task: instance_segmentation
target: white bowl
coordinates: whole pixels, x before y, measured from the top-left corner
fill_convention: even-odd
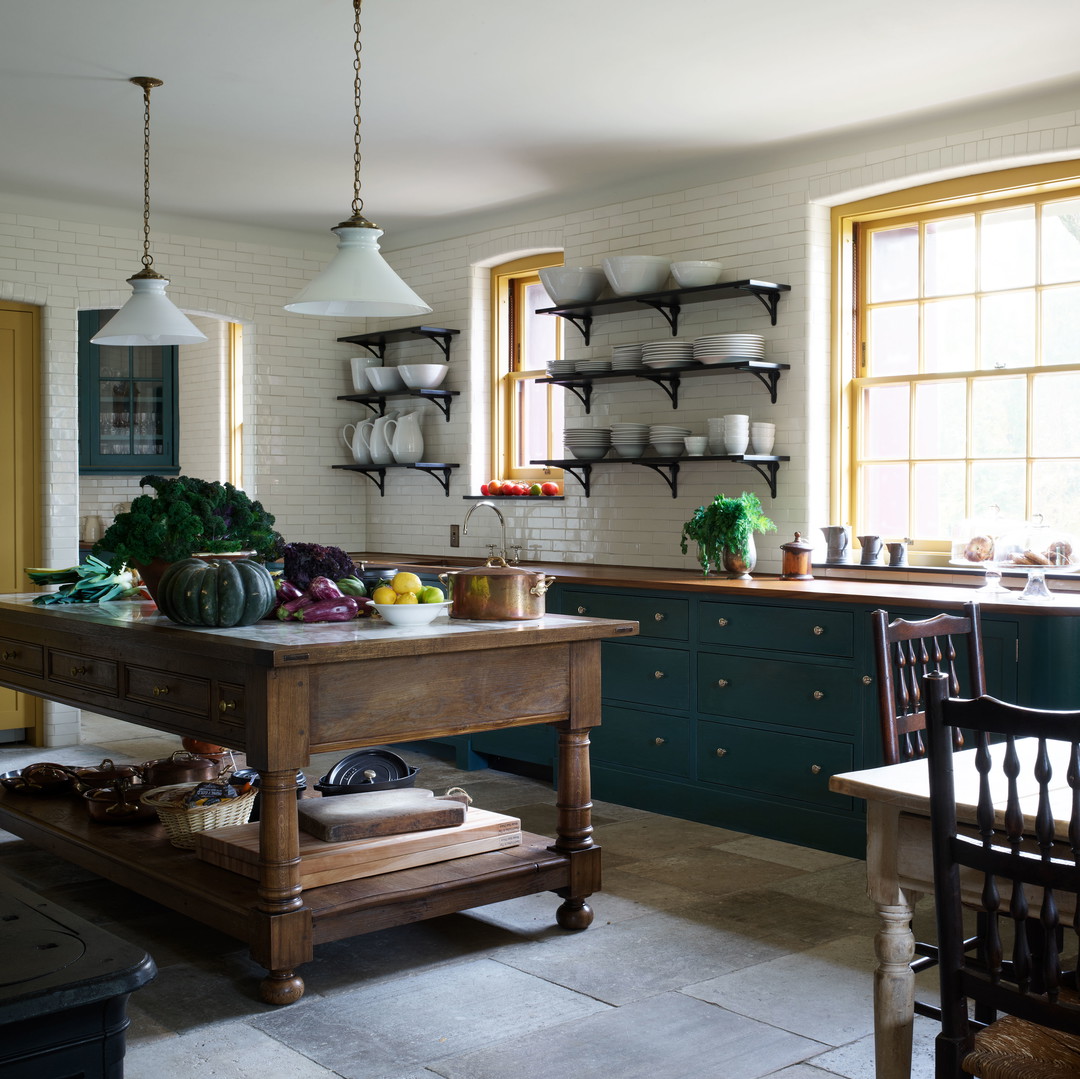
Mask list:
[[[365,371],[374,392],[381,394],[399,392],[406,387],[397,367],[370,367]]]
[[[655,454],[662,457],[679,457],[683,455],[685,451],[685,445],[680,442],[652,442],[650,445]]]
[[[613,291],[618,295],[628,295],[660,291],[665,285],[669,276],[670,260],[661,256],[638,255],[612,256],[603,259],[603,271]]]
[[[416,626],[429,624],[437,617],[447,613],[452,601],[445,601],[437,603],[395,604],[377,604],[373,605],[383,619],[389,624],[404,626]]]
[[[591,302],[598,298],[607,282],[603,268],[593,266],[563,266],[542,268],[538,271],[542,284],[555,305]]]
[[[719,281],[723,266],[721,262],[709,261],[680,261],[672,263],[670,268],[671,274],[678,285],[688,288],[706,286],[715,284]]]
[[[565,446],[574,458],[582,460],[598,460],[604,458],[610,448],[606,445],[589,446],[585,445]]]
[[[420,363],[418,364],[400,364],[396,369],[404,383],[409,389],[435,389],[442,383],[449,369],[449,363]]]

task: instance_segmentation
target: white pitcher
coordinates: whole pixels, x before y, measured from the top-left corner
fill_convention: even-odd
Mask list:
[[[391,424],[386,429],[391,451],[396,462],[404,464],[416,463],[422,460],[424,451],[423,439],[419,423],[420,411],[401,413]]]
[[[370,459],[368,449],[361,436],[362,423],[346,423],[341,432],[343,440],[350,451],[356,464],[370,464]]]
[[[359,425],[358,429],[361,433],[361,438],[370,458],[370,462],[375,465],[383,465],[395,463],[386,431],[388,425],[393,425],[396,412],[387,414]]]

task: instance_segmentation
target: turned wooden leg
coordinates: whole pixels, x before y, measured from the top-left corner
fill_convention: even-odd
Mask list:
[[[881,926],[875,937],[875,950],[878,962],[874,983],[876,1079],[909,1079],[911,1067],[914,994],[914,975],[910,965],[914,955],[914,938],[911,929],[912,909],[910,905],[877,905]]]
[[[293,1003],[303,996],[305,986],[303,979],[291,970],[271,970],[259,986],[260,999],[265,1003],[272,1005],[285,1005]]]
[[[584,898],[567,898],[556,911],[556,919],[559,926],[565,930],[579,931],[588,928],[592,923],[594,916],[594,912]]]

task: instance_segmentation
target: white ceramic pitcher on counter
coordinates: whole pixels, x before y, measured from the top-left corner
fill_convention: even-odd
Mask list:
[[[423,439],[419,423],[420,411],[400,413],[385,429],[391,452],[395,461],[402,464],[413,464],[422,460],[424,451]]]
[[[371,464],[370,457],[366,444],[362,440],[361,433],[362,423],[348,423],[342,428],[341,435],[346,445],[350,451],[356,464],[362,465]]]

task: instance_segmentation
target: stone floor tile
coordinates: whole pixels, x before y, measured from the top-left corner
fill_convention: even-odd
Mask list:
[[[841,865],[789,878],[774,885],[775,889],[793,895],[857,910],[874,912],[866,891],[866,867],[863,861],[852,861]]]
[[[721,846],[676,853],[668,856],[640,862],[624,864],[620,867],[624,872],[674,884],[689,891],[717,896],[779,884],[788,878],[808,875],[794,868],[726,852]]]
[[[505,1079],[512,1076],[526,1076],[530,1079],[565,1079],[569,1077],[622,1079],[754,1079],[821,1050],[819,1044],[674,993],[670,993],[562,1025],[555,1034],[533,1034],[509,1038],[496,1045],[440,1061],[430,1065],[445,1079]]]
[[[604,857],[615,856],[622,861],[646,861],[691,848],[707,847],[741,838],[741,834],[712,826],[657,814],[649,814],[635,818],[606,825],[602,830],[598,825],[596,837],[604,852]]]
[[[757,836],[739,835],[735,838],[727,841],[718,841],[724,851],[773,862],[803,870],[812,871],[851,863],[857,861],[845,856]]]
[[[849,1044],[827,1051],[813,1061],[814,1065],[847,1079],[867,1079],[874,1075],[875,1063],[873,1036],[868,1035]],[[934,1079],[934,1040],[940,1028],[939,1023],[917,1015],[914,1019],[911,1079]]]

